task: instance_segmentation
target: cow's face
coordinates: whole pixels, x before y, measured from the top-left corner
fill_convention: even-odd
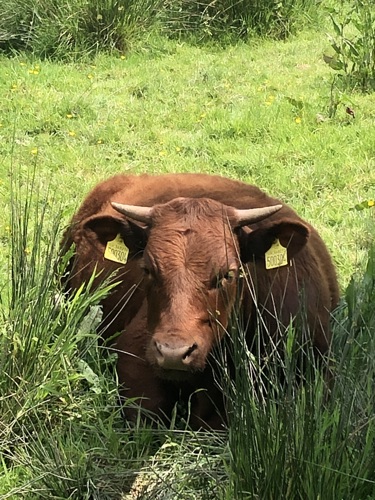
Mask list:
[[[146,231],[148,236],[141,263],[145,277],[148,306],[148,327],[151,337],[146,350],[147,359],[155,368],[160,377],[174,379],[182,379],[205,368],[208,356],[214,345],[220,341],[227,327],[229,317],[237,295],[239,272],[244,253],[248,253],[247,242],[252,232],[240,230],[243,225],[261,219],[277,211],[281,206],[267,207],[260,213],[236,210],[209,199],[191,199],[179,198],[150,209],[141,206],[141,214],[129,211],[129,207],[114,205],[116,209],[147,224]],[[270,247],[275,236],[269,235]]]
[[[193,200],[193,203],[175,202],[161,207],[155,211],[142,264],[147,280],[148,320],[148,328],[152,335],[152,340],[147,350],[147,359],[166,377],[184,376],[188,372],[202,370],[205,366],[208,354],[213,346],[221,338],[228,322],[228,317],[236,297],[237,283],[240,262],[236,238],[226,217],[223,217],[223,210],[212,210],[211,203],[206,206]]]

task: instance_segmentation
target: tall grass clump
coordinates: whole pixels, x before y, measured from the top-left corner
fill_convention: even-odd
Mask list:
[[[272,0],[241,0],[237,1],[229,0],[214,1],[204,0],[197,2],[191,2],[187,0],[165,0],[163,12],[168,35],[189,36],[194,39],[211,39],[227,41],[233,39],[247,39],[253,36],[267,36],[278,39],[284,39],[304,27],[313,24],[313,18],[316,22],[320,14],[315,1],[309,0],[287,0],[279,3]]]
[[[131,46],[134,42],[147,33],[155,26],[161,0],[74,0],[67,2],[61,2],[57,0],[27,0],[20,2],[10,0],[1,4],[0,9],[0,49],[6,52],[23,51],[31,52],[35,57],[41,58],[45,57],[63,59],[71,59],[94,55],[99,51],[123,51]]]
[[[374,315],[371,305],[374,299],[375,271],[375,253],[371,250],[365,277],[361,280],[353,280],[342,303],[333,316],[333,344],[329,359],[317,361],[311,345],[299,339],[296,328],[291,325],[277,347],[273,345],[266,351],[255,354],[249,350],[238,315],[230,336],[228,359],[224,360],[222,386],[228,401],[229,431],[229,491],[233,498],[326,498],[375,498],[375,394],[373,388],[375,373]]]
[[[35,177],[34,173],[24,176],[11,173],[11,192],[8,285],[1,289],[0,313],[1,317],[0,344],[0,496],[8,499],[20,495],[24,498],[112,498],[129,488],[133,480],[133,472],[150,441],[146,431],[130,438],[123,426],[117,403],[117,390],[113,373],[114,359],[109,355],[103,356],[102,349],[98,346],[96,329],[101,319],[101,310],[98,304],[110,287],[93,291],[91,282],[80,288],[69,300],[59,291],[59,282],[56,276],[64,269],[64,263],[58,252],[61,214],[55,204],[52,195]]]
[[[354,89],[363,92],[375,90],[375,12],[372,0],[355,0],[347,3],[343,2],[340,8],[337,7],[330,9],[330,17],[334,33],[328,35],[330,41],[332,52],[331,54],[325,54],[324,58],[326,62],[331,68],[337,72],[336,80],[342,88]]]

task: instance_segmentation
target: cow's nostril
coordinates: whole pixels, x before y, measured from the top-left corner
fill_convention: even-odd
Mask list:
[[[189,347],[183,356],[182,359],[185,361],[197,348],[198,347],[196,343],[193,344],[193,345]]]

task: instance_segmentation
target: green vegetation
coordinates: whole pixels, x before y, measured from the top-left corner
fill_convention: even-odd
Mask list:
[[[254,34],[270,36],[274,38],[285,38],[302,27],[318,22],[322,14],[321,9],[317,9],[315,0],[285,0],[279,3],[272,0],[222,0],[218,1],[202,0],[195,2],[186,0],[74,0],[62,3],[55,0],[26,0],[21,3],[15,0],[10,0],[0,6],[0,48],[8,53],[25,49],[37,57],[49,57],[70,60],[90,56],[100,51],[125,51],[154,31],[161,31],[167,37],[196,41],[219,40],[224,43],[231,41],[245,40]]]
[[[372,245],[374,229],[374,96],[355,92],[366,87],[343,85],[323,59],[333,41],[325,37],[333,19],[340,27],[336,10],[325,24],[322,6],[316,9],[312,30],[305,30],[307,16],[316,2],[239,2],[234,5],[224,2],[101,2],[101,13],[92,2],[69,3],[72,12],[67,14],[59,2],[48,8],[47,2],[5,2],[0,9],[0,48],[14,56],[2,56],[0,78],[1,109],[0,120],[0,196],[3,201],[0,229],[0,498],[54,499],[174,498],[188,499],[279,498],[366,499],[375,498],[375,399],[373,385],[375,373],[374,317],[375,257]],[[230,426],[228,435],[124,425],[117,403],[114,357],[98,346],[95,328],[101,316],[97,303],[108,288],[94,293],[81,289],[69,303],[57,295],[58,281],[54,272],[59,266],[58,244],[63,229],[87,192],[99,181],[119,172],[157,173],[182,171],[219,174],[253,183],[290,204],[319,230],[335,259],[342,291],[342,301],[333,318],[334,340],[330,365],[336,380],[330,399],[326,397],[321,372],[316,370],[312,359],[304,387],[294,385],[296,356],[293,331],[288,332],[286,359],[273,358],[267,373],[260,372],[256,358],[247,353],[237,326],[232,346],[238,369],[233,383],[224,366],[220,382],[229,399]],[[249,8],[259,8],[259,33],[279,38],[305,28],[282,41],[254,38],[254,18],[242,20]],[[328,57],[346,58],[345,73],[360,71],[352,53],[336,53]],[[288,382],[281,387],[276,373],[282,369]],[[370,24],[362,23],[362,32],[370,43]],[[291,8],[299,9],[300,16],[290,16]]]
[[[325,59],[332,69],[338,71],[338,77],[336,82],[340,87],[347,88],[357,88],[364,92],[375,89],[375,14],[373,2],[369,0],[356,0],[351,2],[342,4],[340,8],[332,8],[330,15],[334,31],[334,36],[330,36],[331,44],[333,51],[333,55],[325,55]]]
[[[236,366],[234,382],[228,376],[224,378],[224,387],[229,397],[231,422],[229,433],[231,498],[344,498],[351,496],[363,499],[372,498],[375,491],[375,479],[373,466],[375,455],[374,441],[375,437],[374,417],[375,401],[372,390],[375,365],[374,361],[373,314],[369,311],[374,292],[374,255],[372,251],[363,281],[352,280],[344,301],[334,316],[334,336],[330,369],[334,374],[335,382],[328,397],[324,372],[316,367],[312,352],[306,343],[302,346],[296,339],[295,333],[291,328],[284,340],[285,358],[270,352],[268,366],[260,365],[258,358],[248,352],[243,338],[237,332],[233,339],[232,355]],[[298,353],[302,350],[307,358],[304,386],[300,385],[296,379],[298,371]],[[280,373],[284,373],[285,383],[280,385]]]
[[[50,57],[60,59],[75,59],[96,54],[100,49],[109,51],[113,50],[122,51],[126,49],[149,30],[156,22],[155,16],[162,4],[161,0],[101,0],[73,0],[69,2],[61,2],[52,0],[26,0],[21,3],[11,0],[0,7],[0,48],[8,53],[21,50],[25,50],[32,53],[38,57]]]

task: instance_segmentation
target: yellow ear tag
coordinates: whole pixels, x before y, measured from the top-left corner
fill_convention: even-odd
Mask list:
[[[108,260],[124,264],[127,262],[128,249],[125,245],[123,240],[120,234],[118,234],[114,240],[108,241],[105,250],[104,254],[104,258]]]
[[[266,269],[272,269],[288,265],[287,249],[280,244],[279,239],[276,239],[270,248],[265,254],[265,261]]]

